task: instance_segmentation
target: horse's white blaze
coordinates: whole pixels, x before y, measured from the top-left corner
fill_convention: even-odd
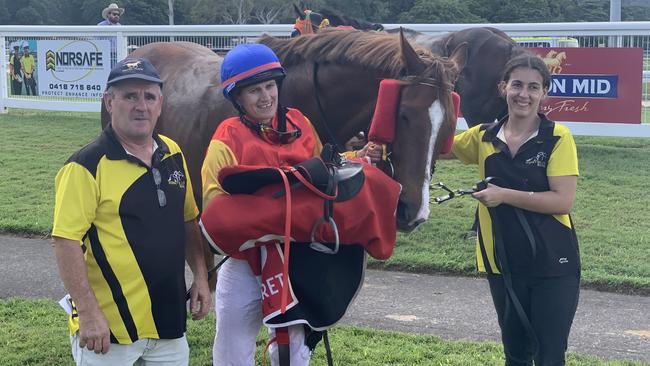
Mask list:
[[[427,151],[424,175],[424,179],[422,183],[422,188],[421,192],[422,196],[420,207],[414,219],[408,224],[411,226],[417,223],[427,220],[430,212],[429,205],[429,189],[431,178],[431,166],[433,162],[433,153],[437,137],[443,122],[444,114],[444,110],[439,100],[436,100],[429,109],[429,115],[431,123],[431,132]]]

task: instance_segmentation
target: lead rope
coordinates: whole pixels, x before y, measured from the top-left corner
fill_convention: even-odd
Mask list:
[[[512,286],[512,278],[506,254],[505,246],[501,232],[500,222],[495,208],[487,208],[492,218],[493,224],[494,239],[496,250],[496,259],[502,275],[506,289],[507,296],[512,304],[529,337],[532,344],[533,359],[539,351],[539,342],[532,326]],[[529,226],[523,215],[520,211],[521,216],[517,215],[520,221],[523,219],[522,225]],[[506,298],[506,310],[504,316],[507,316],[508,303]],[[531,235],[532,240],[531,245],[535,248],[534,240]],[[528,236],[529,227],[528,230],[524,229]],[[524,360],[515,360],[518,362],[524,362]]]
[[[492,221],[492,228],[495,251],[495,258],[506,288],[506,299],[505,304],[504,317],[509,316],[510,303],[514,307],[517,314],[529,337],[532,344],[533,357],[536,356],[539,350],[539,343],[534,330],[512,286],[512,279],[506,252],[505,244],[503,240],[499,218],[495,207],[487,207],[488,211]],[[444,189],[449,193],[446,196],[436,197],[435,202],[439,204],[453,198],[477,192],[486,188],[491,181],[502,180],[497,177],[488,177],[483,180],[478,182],[474,188],[470,189],[452,191],[442,183],[438,183],[438,186]],[[513,207],[520,224],[525,232],[531,246],[533,261],[536,257],[536,242],[529,224],[521,208]],[[519,363],[525,363],[525,360],[515,360]]]

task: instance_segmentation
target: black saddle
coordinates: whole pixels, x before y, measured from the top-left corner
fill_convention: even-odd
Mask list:
[[[289,181],[292,190],[304,185],[295,175],[298,174],[322,193],[329,195],[336,195],[335,202],[343,202],[355,196],[361,189],[365,181],[365,176],[363,172],[363,164],[350,161],[343,161],[339,155],[335,153],[331,145],[326,144],[320,157],[314,157],[298,164],[289,169],[283,168]],[[232,173],[226,176],[221,181],[222,189],[231,194],[251,194],[268,185],[282,183],[282,177],[278,169],[271,167],[264,167]],[[284,189],[274,194],[274,197],[281,197],[286,193]]]

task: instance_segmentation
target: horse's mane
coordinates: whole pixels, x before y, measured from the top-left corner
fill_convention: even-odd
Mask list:
[[[291,66],[306,62],[329,62],[343,64],[354,64],[366,68],[371,68],[394,77],[401,77],[405,72],[405,65],[400,52],[400,41],[397,36],[374,32],[366,32],[348,29],[338,29],[334,28],[322,30],[315,34],[308,34],[290,39],[281,39],[263,35],[259,42],[272,48],[281,60],[284,66]],[[446,61],[423,48],[413,47],[421,59],[427,66]]]

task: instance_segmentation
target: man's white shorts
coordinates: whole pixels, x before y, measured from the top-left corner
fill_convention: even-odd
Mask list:
[[[131,344],[125,345],[115,344],[111,343],[109,350],[106,354],[98,354],[85,348],[79,348],[79,337],[77,332],[75,335],[70,337],[72,354],[75,362],[77,366],[100,366],[133,365],[151,366],[155,365],[166,366],[187,366],[189,361],[189,347],[185,336],[175,339],[141,339]]]

